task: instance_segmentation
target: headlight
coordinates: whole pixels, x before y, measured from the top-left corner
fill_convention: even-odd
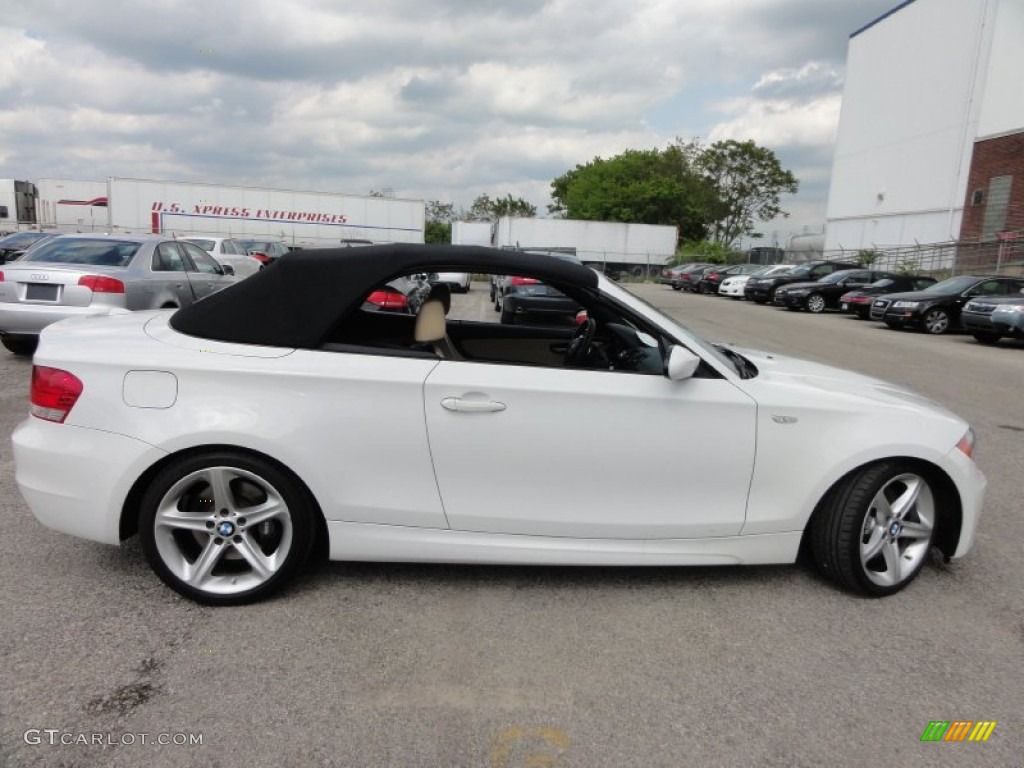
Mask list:
[[[917,308],[921,303],[917,301],[896,301],[893,305],[894,308],[909,308],[907,309]]]
[[[794,290],[790,290],[786,291],[787,295],[800,296],[807,296],[811,292],[807,289],[798,289]]]
[[[1024,304],[1019,304],[1015,305],[1011,304],[1006,304],[1002,305],[997,305],[993,312],[994,313],[1003,313],[1024,312]]]

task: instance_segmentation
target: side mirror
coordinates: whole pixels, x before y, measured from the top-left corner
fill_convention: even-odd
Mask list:
[[[231,276],[235,274],[235,271],[231,265],[227,264],[221,264],[222,273],[225,275]]]
[[[690,378],[695,374],[701,359],[685,348],[674,344],[669,351],[664,370],[664,375],[671,380],[681,380]]]
[[[580,309],[575,316],[575,325],[580,326],[587,322],[588,318],[587,311],[584,309]]]

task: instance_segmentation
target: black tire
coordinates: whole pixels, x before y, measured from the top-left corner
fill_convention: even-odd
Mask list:
[[[776,299],[777,289],[771,289],[767,302],[774,305]]]
[[[0,341],[7,350],[14,354],[22,356],[32,356],[35,352],[38,345],[38,338],[26,337],[13,337],[5,335],[0,337]]]
[[[938,335],[943,334],[950,330],[951,321],[949,313],[945,310],[940,308],[933,308],[925,313],[922,319],[921,327],[927,333],[934,335]]]
[[[813,293],[808,296],[805,302],[805,306],[808,311],[815,314],[824,312],[827,303],[824,298],[820,293]]]
[[[756,297],[752,299],[756,304],[763,304],[761,305],[768,303],[768,300],[764,298],[760,298]]]
[[[237,451],[224,450],[184,456],[170,463],[152,479],[139,504],[139,532],[143,552],[156,575],[174,591],[199,603],[211,605],[240,605],[260,600],[285,586],[300,572],[309,557],[318,528],[317,511],[307,492],[293,477],[264,458]],[[246,531],[246,510],[265,504],[272,496],[279,501],[280,512]],[[195,586],[174,571],[194,568],[206,550],[213,552],[205,585]],[[209,532],[178,525],[156,524],[161,509],[189,513],[188,522],[204,523]],[[242,551],[260,552],[272,569],[269,575],[258,574]],[[215,473],[224,479],[229,499],[225,502],[200,473]],[[227,524],[228,531],[217,530]]]
[[[888,320],[884,320],[885,324],[889,329],[896,330],[901,330],[903,326],[899,323],[894,321]]]
[[[496,298],[495,287],[493,283],[491,283],[489,291],[489,300],[493,302]]]
[[[500,320],[501,323],[511,325],[516,323],[516,319],[515,313],[507,309],[503,306],[501,311]]]
[[[820,504],[809,524],[809,548],[812,560],[822,574],[850,591],[872,597],[881,597],[900,591],[914,579],[925,563],[935,538],[939,513],[931,483],[916,466],[896,461],[886,461],[864,467],[852,473],[834,486]],[[874,501],[882,495],[893,505],[878,506]],[[904,497],[913,495],[914,502],[904,505],[899,503]],[[885,510],[897,514],[902,507],[902,517],[889,517]],[[902,552],[899,548],[899,541],[910,542]],[[879,549],[874,554],[864,553],[874,545]],[[909,492],[915,483],[918,490],[916,494]],[[892,573],[890,563],[895,564],[896,573]]]
[[[979,331],[973,333],[974,338],[979,342],[988,345],[994,345],[1002,338],[1000,333]]]
[[[681,289],[681,285],[673,283],[671,286],[674,291],[680,291]]]

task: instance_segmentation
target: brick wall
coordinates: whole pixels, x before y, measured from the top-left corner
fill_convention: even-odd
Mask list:
[[[1024,131],[1009,135],[976,142],[974,147],[960,234],[961,241],[975,241],[979,239],[995,239],[993,228],[999,231],[1024,230]],[[976,193],[981,190],[980,204],[976,204]],[[997,179],[1007,176],[1013,177],[1007,181]],[[1001,209],[1005,204],[1005,218]]]

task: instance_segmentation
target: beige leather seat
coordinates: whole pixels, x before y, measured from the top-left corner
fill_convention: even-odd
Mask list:
[[[447,305],[441,296],[431,296],[421,306],[415,321],[414,338],[417,343],[430,345],[438,356],[444,359],[462,359],[448,337],[446,331],[446,319]]]

